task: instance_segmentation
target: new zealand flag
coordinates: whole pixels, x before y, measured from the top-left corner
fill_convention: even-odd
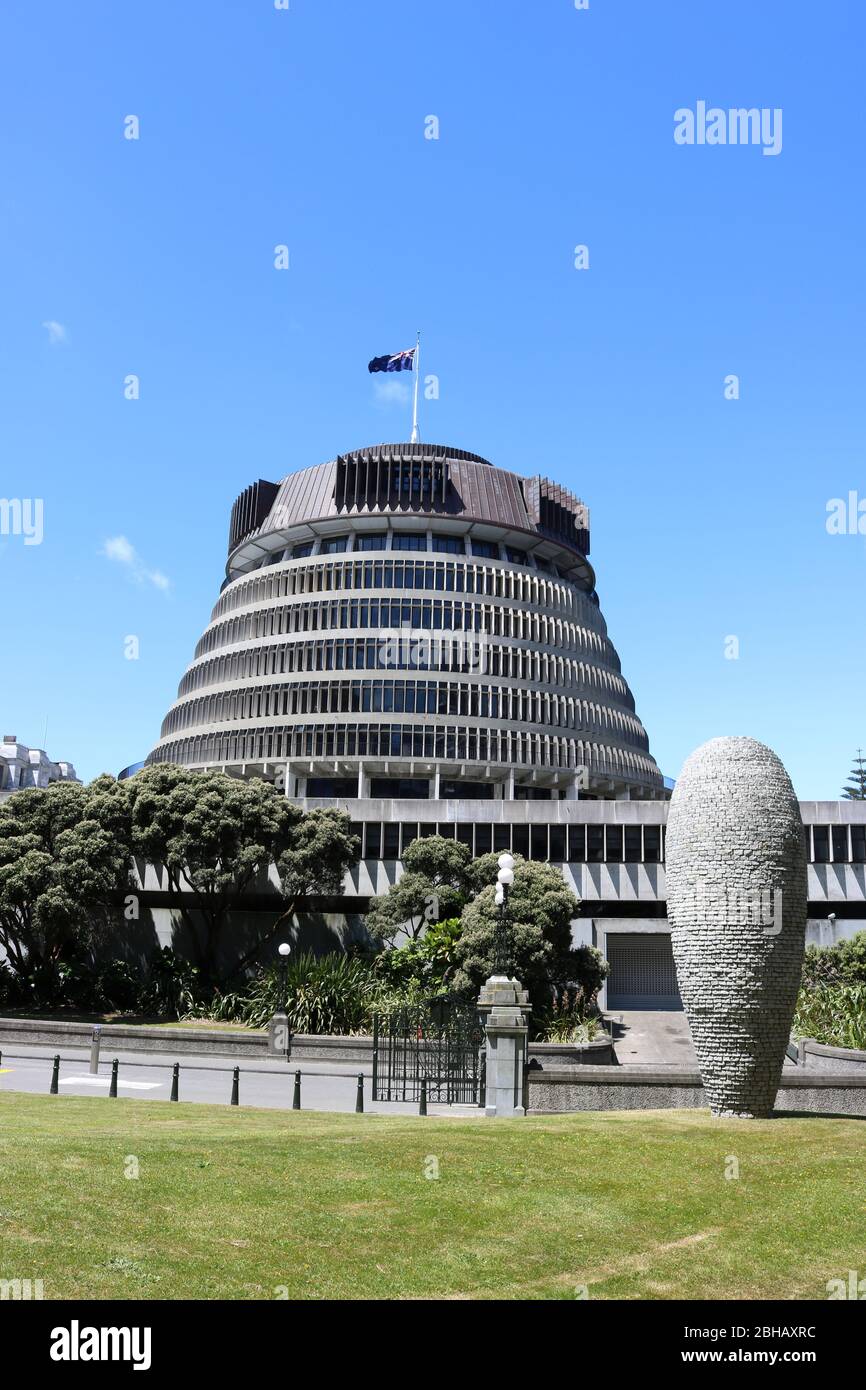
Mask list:
[[[405,370],[413,370],[416,348],[412,348],[395,354],[377,357],[371,360],[368,365],[369,373],[382,372],[397,372]]]

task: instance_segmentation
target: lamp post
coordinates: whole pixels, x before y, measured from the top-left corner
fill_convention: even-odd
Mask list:
[[[503,853],[498,860],[499,868],[495,896],[495,904],[500,908],[494,933],[493,976],[509,978],[513,968],[510,934],[507,921],[507,906],[509,890],[514,880],[514,859],[510,853]]]
[[[287,977],[288,963],[291,947],[289,943],[283,941],[278,948],[280,971],[280,999],[278,1011],[272,1016],[269,1032],[270,1051],[275,1054],[284,1056],[287,1062],[290,1061],[293,1036],[289,1029]]]

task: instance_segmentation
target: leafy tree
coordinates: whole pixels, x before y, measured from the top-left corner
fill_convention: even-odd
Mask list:
[[[338,892],[346,869],[357,860],[360,847],[343,812],[319,811],[305,815],[272,786],[260,779],[242,780],[220,773],[197,773],[167,763],[147,767],[128,782],[134,853],[165,870],[180,915],[187,928],[205,983],[217,982],[218,960],[230,910],[255,882],[265,883],[271,863],[277,866],[284,908],[280,917],[256,939],[234,970],[239,971],[296,911],[302,899],[310,894]]]
[[[571,921],[577,914],[579,900],[568,886],[559,870],[549,864],[529,862],[515,855],[514,882],[509,892],[507,914],[515,973],[530,992],[530,997],[549,990],[550,984],[571,982],[579,966],[571,947]],[[453,950],[458,966],[454,985],[459,989],[475,993],[492,972],[495,934],[499,911],[494,902],[495,886],[490,881],[462,912],[462,932]]]
[[[454,840],[437,835],[414,840],[403,854],[403,875],[384,897],[374,900],[366,920],[367,931],[378,942],[392,942],[402,930],[411,940],[417,940],[431,924],[459,915],[472,891],[472,861],[468,847]]]
[[[83,954],[102,936],[117,912],[118,897],[129,883],[130,830],[127,800],[122,787],[105,775],[88,785],[61,783],[16,792],[0,806],[0,942],[14,971],[42,996],[50,999],[58,988],[60,961]]]
[[[460,918],[450,918],[429,925],[423,935],[399,947],[383,952],[375,958],[374,967],[379,978],[399,991],[432,994],[440,991],[449,984],[456,965],[455,950],[462,928]]]
[[[862,750],[858,749],[858,754],[846,785],[841,794],[843,799],[866,800],[866,758],[863,757]]]

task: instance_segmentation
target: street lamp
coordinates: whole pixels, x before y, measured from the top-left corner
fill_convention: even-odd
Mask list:
[[[272,1029],[275,1033],[275,1048],[279,1051],[284,1051],[287,1063],[290,1059],[293,1036],[289,1029],[288,1014],[288,992],[287,981],[288,961],[291,950],[290,943],[282,942],[278,947],[278,952],[280,959],[280,993],[281,1001],[280,1008],[272,1021]]]
[[[498,860],[499,868],[494,902],[500,908],[494,934],[494,944],[493,975],[508,977],[512,968],[510,934],[507,923],[507,910],[508,892],[514,881],[514,859],[510,853],[503,853]]]

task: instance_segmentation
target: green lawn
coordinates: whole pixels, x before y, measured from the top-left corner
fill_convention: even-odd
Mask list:
[[[580,1284],[595,1298],[826,1298],[826,1281],[866,1267],[866,1122],[806,1117],[763,1122],[714,1121],[703,1111],[586,1114],[499,1121],[291,1113],[94,1098],[32,1096],[0,1092],[0,1278],[43,1278],[45,1298],[274,1298],[281,1286],[293,1298],[573,1298]],[[729,1155],[739,1159],[739,1180],[725,1180]],[[125,1177],[129,1156],[136,1156],[140,1177]]]

